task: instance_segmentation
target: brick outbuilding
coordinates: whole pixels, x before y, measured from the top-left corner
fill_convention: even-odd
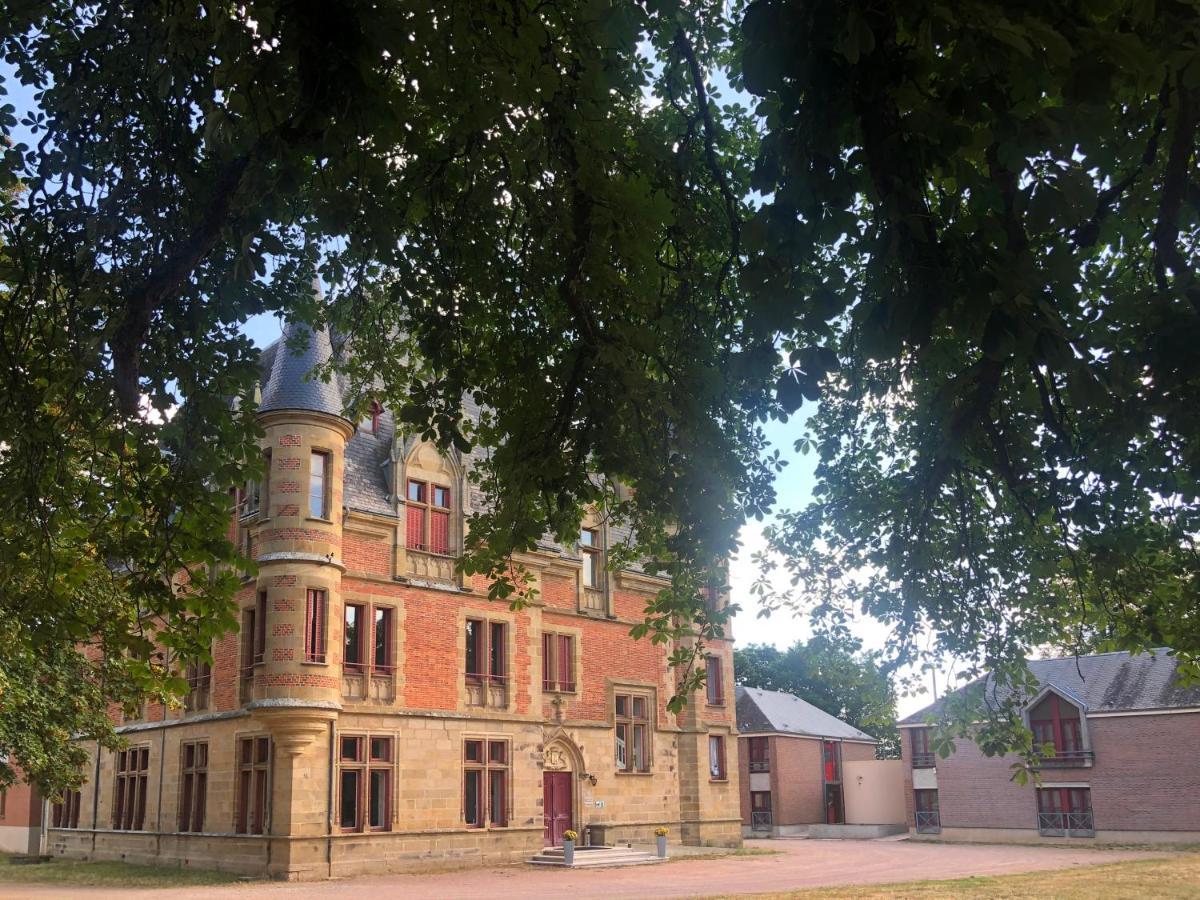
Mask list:
[[[1175,660],[1165,648],[1149,653],[1132,655],[1122,652],[1028,662],[1039,685],[1022,698],[1025,719],[1037,743],[1051,748],[1041,761],[1037,778],[1022,786],[1011,778],[1018,756],[988,757],[971,740],[957,740],[954,752],[944,759],[931,752],[928,737],[942,706],[938,702],[900,722],[908,824],[913,836],[950,840],[1194,842],[1200,838],[1200,685],[1181,685]],[[991,690],[983,679],[961,690]]]
[[[823,824],[845,824],[844,764],[875,759],[876,739],[792,694],[738,686],[736,690],[743,835],[748,836],[783,836],[804,834],[810,825]]]

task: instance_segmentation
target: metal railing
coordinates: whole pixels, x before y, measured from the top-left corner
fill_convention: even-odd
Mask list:
[[[934,768],[936,765],[936,756],[932,753],[914,753],[912,756],[912,768]]]
[[[940,822],[940,813],[936,811],[915,811],[915,825],[917,833],[938,833],[941,831]]]
[[[769,760],[749,760],[749,771],[753,773],[756,772],[770,772],[770,764]]]
[[[1094,836],[1094,825],[1092,812],[1089,810],[1085,812],[1057,813],[1038,812],[1038,827],[1039,833],[1045,836]]]
[[[1069,750],[1056,751],[1051,755],[1044,757],[1039,764],[1043,767],[1072,767],[1089,766],[1094,761],[1095,755],[1093,750],[1074,749]]]
[[[754,830],[762,830],[769,829],[772,825],[772,814],[770,810],[751,811],[751,825]]]

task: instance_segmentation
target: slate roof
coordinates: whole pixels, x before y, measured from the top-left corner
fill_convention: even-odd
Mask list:
[[[826,738],[833,738],[877,742],[875,738],[861,731],[792,694],[740,686],[736,686],[736,713],[738,731],[746,733],[776,732]]]
[[[1080,703],[1087,712],[1139,711],[1200,706],[1200,685],[1183,686],[1178,683],[1176,659],[1166,647],[1148,653],[1132,654],[1123,651],[1082,656],[1028,661],[1028,665],[1039,685],[1025,699],[1030,700],[1047,687],[1053,687]],[[936,716],[941,706],[940,700],[903,719],[900,724],[920,724]],[[991,675],[958,689],[956,693],[968,690],[989,689]]]
[[[259,410],[263,412],[286,409],[312,410],[343,417],[343,392],[340,380],[336,375],[328,382],[311,375],[314,368],[330,361],[333,356],[333,347],[328,331],[315,332],[304,322],[290,322],[285,325],[282,337],[263,353],[264,370],[266,362],[270,359],[270,370],[263,383]]]

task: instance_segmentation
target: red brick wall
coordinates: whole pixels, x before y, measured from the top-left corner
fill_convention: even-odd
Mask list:
[[[392,545],[390,541],[375,539],[358,533],[346,532],[343,537],[342,550],[342,559],[347,568],[352,571],[390,577],[392,573]]]
[[[773,736],[769,738],[769,746],[774,824],[778,826],[819,823],[824,821],[823,786],[821,763],[821,742],[814,739]]]
[[[5,790],[3,808],[5,813],[0,819],[0,826],[18,827],[40,826],[42,805],[40,795],[29,784],[18,781]]]
[[[1194,751],[1200,740],[1200,713],[1087,719],[1095,763],[1091,768],[1043,770],[1043,783],[1089,783],[1096,830],[1200,830],[1200,804],[1182,799],[1200,797],[1200,763]],[[936,763],[942,827],[1036,828],[1036,800],[1033,787],[1014,784],[1010,779],[1014,756],[987,759],[972,742],[958,740],[955,754]],[[911,773],[906,773],[907,802],[911,807]],[[903,748],[907,761],[909,748]]]
[[[578,608],[578,599],[575,581],[559,576],[545,575],[542,580],[541,591],[541,598],[548,608],[557,608],[574,610]]]

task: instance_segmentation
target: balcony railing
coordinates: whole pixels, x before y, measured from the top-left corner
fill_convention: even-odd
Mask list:
[[[753,773],[760,772],[770,772],[770,764],[769,760],[749,760],[749,771]]]
[[[940,813],[936,811],[915,811],[915,825],[917,833],[940,833],[941,829],[940,824]]]
[[[751,811],[751,827],[755,830],[769,830],[772,825],[772,814],[770,810]]]
[[[912,756],[912,768],[934,768],[936,765],[936,756],[932,753],[914,753]]]
[[[1046,836],[1089,837],[1095,836],[1092,811],[1064,813],[1054,813],[1038,812],[1038,829],[1040,834]]]
[[[1091,766],[1094,761],[1095,753],[1091,750],[1075,749],[1071,750],[1056,751],[1052,755],[1044,757],[1039,764],[1043,767],[1084,767]]]

